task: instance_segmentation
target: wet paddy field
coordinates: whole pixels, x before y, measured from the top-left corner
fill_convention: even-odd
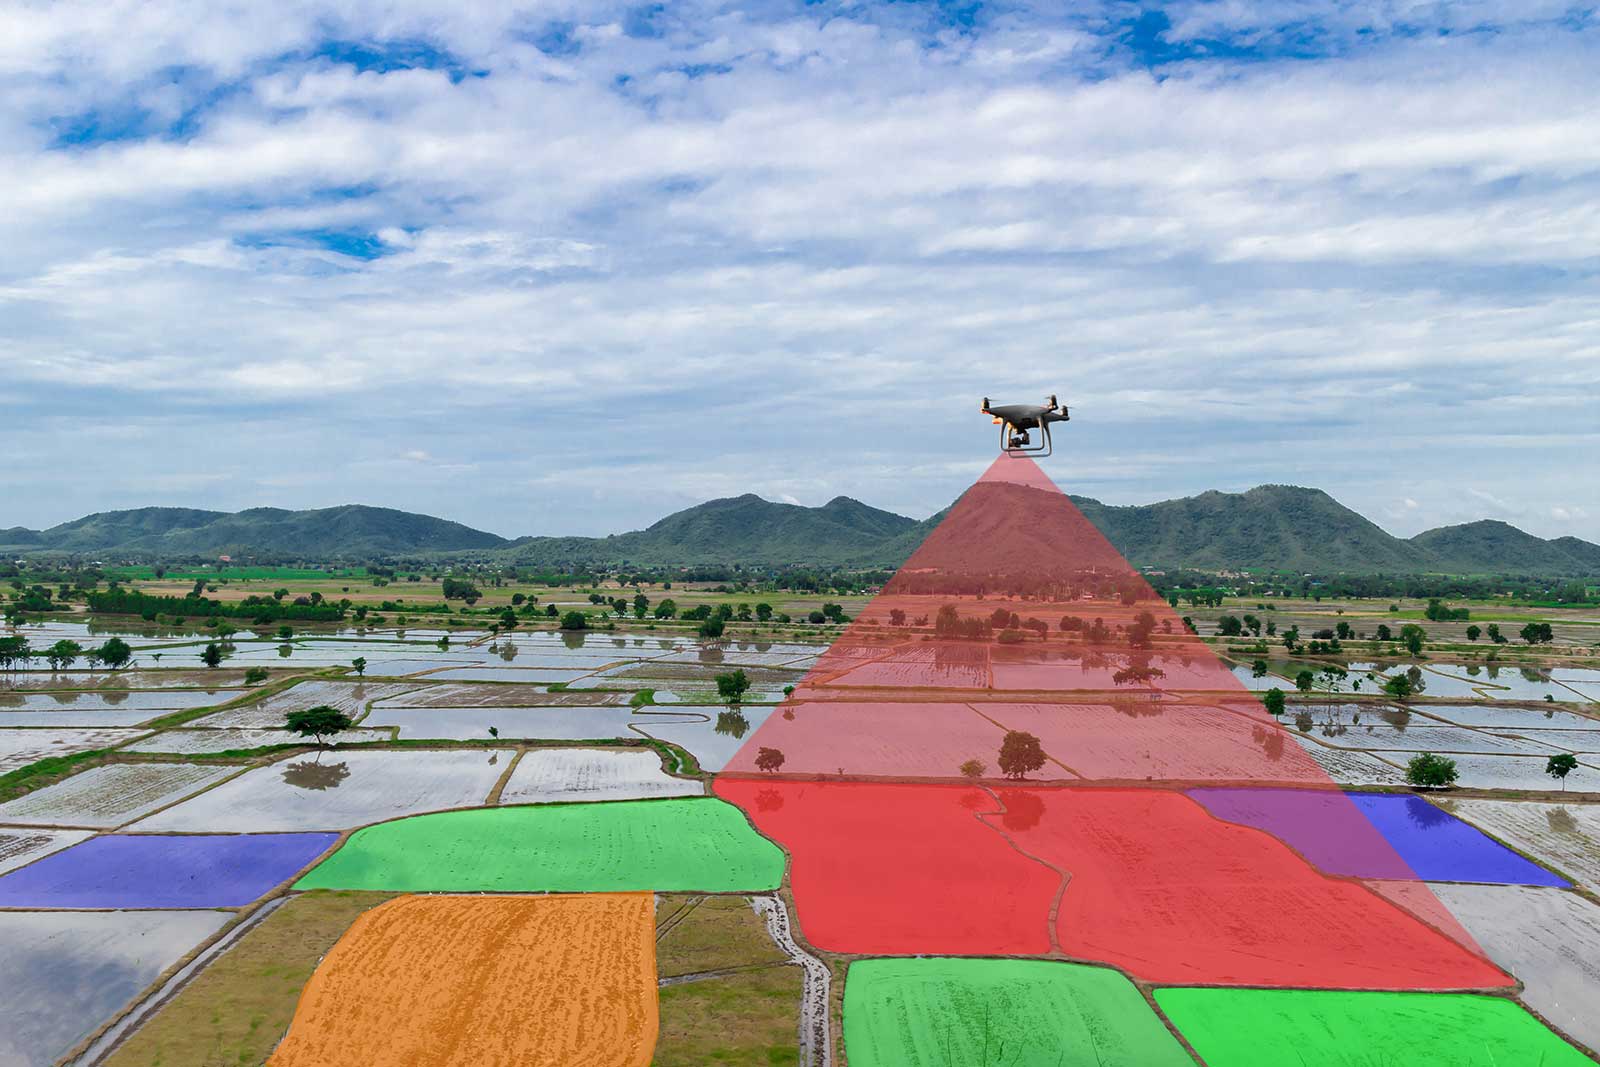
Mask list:
[[[1238,701],[1169,700],[1157,706],[1063,693],[1058,703],[969,703],[957,692],[1099,679],[1083,667],[1002,651],[971,662],[911,656],[835,660],[833,671],[854,681],[949,685],[948,705],[783,701],[823,650],[794,641],[701,646],[684,638],[636,634],[476,633],[417,630],[378,632],[242,641],[222,669],[199,668],[200,635],[142,636],[131,669],[20,673],[0,689],[0,773],[41,756],[110,748],[110,757],[0,801],[0,968],[37,968],[42,982],[0,1008],[0,1062],[51,1064],[145,995],[169,968],[240,920],[292,943],[300,929],[321,931],[279,984],[234,975],[272,1034],[239,1038],[242,1062],[335,1062],[421,994],[402,982],[375,1001],[357,937],[349,966],[316,970],[340,937],[393,893],[486,893],[466,900],[550,900],[529,894],[794,893],[796,935],[818,951],[922,956],[838,964],[852,1063],[983,1062],[971,1034],[1004,1029],[1015,1062],[1192,1063],[1157,1011],[1213,1065],[1279,1064],[1289,1047],[1336,1067],[1357,1067],[1439,1051],[1463,1064],[1592,1062],[1508,998],[1511,990],[1568,1038],[1595,1045],[1597,906],[1578,892],[1600,884],[1600,771],[1600,719],[1581,690],[1600,681],[1577,668],[1534,679],[1428,666],[1425,695],[1408,708],[1349,700],[1378,686],[1362,672],[1295,706],[1278,724],[1236,690],[1238,672],[1175,664],[1209,693],[1230,684]],[[675,963],[660,992],[661,1064],[704,1062],[700,1034],[742,1026],[716,998],[740,996],[739,1014],[776,995],[789,1003],[776,1045],[792,1058],[800,965],[771,980],[732,961],[711,979]],[[840,776],[955,778],[962,760],[992,758],[1005,729],[1034,731],[1051,761],[1025,784],[876,785]],[[1538,801],[1397,793],[1407,758],[1424,750],[1453,755],[1465,786],[1539,793]],[[617,1063],[646,1063],[656,998],[577,966],[598,992],[638,1007],[616,1015]],[[288,712],[328,704],[358,720],[322,751],[281,729]],[[1500,990],[1494,997],[1325,991],[1304,1002],[1258,1000],[1254,984]],[[186,1024],[167,1006],[152,1014],[169,1043],[228,1015],[233,991]],[[477,975],[502,955],[446,939],[424,953]],[[449,913],[494,947],[520,936],[507,915]],[[755,684],[736,714],[716,701],[715,675],[739,667]],[[149,1067],[153,1039],[134,1025],[110,1062]],[[1561,750],[1580,754],[1565,804],[1543,764]],[[228,947],[182,983],[177,1000],[230,972]],[[414,966],[426,932],[403,922],[410,947],[380,970]],[[783,775],[768,776],[753,763],[763,745],[785,752]],[[524,982],[517,1010],[560,1013]],[[688,921],[677,936],[697,959],[712,951]],[[314,972],[323,976],[303,1018],[288,1021]],[[788,929],[784,905],[760,894],[757,911]],[[259,695],[242,685],[246,665],[269,669]],[[777,933],[753,959],[784,967]],[[551,1014],[548,1041],[583,1042]],[[527,920],[550,951],[556,925]],[[632,947],[619,973],[646,969]],[[973,961],[973,953],[1054,958]],[[1518,707],[1553,691],[1562,705]],[[1189,744],[1163,744],[1180,722]],[[1290,792],[1313,774],[1325,789]]]

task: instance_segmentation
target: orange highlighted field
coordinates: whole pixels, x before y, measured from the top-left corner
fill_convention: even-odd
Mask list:
[[[653,895],[648,893],[532,896],[406,896],[363,914],[321,963],[306,986],[287,1036],[269,1061],[270,1067],[365,1067],[378,1063],[400,1067],[644,1067],[652,1058],[658,1027]]]

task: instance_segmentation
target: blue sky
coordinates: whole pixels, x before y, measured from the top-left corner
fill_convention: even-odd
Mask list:
[[[978,400],[1063,396],[1075,411],[1048,469],[1068,490],[1123,504],[1276,481],[1321,486],[1398,534],[1485,516],[1600,541],[1600,110],[1600,17],[1591,3],[1507,2],[870,3],[287,3],[66,2],[0,11],[0,404],[0,525],[46,526],[90,511],[142,505],[315,507],[355,501],[428,511],[503,533],[603,533],[640,526],[694,501],[744,492],[816,505],[840,493],[919,517],[944,505],[987,465],[994,442]]]

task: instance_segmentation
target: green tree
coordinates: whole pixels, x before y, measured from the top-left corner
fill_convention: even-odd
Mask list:
[[[719,695],[730,707],[736,706],[741,703],[744,696],[750,685],[750,680],[743,669],[737,669],[731,673],[719,674],[714,677]]]
[[[1393,639],[1390,627],[1386,624],[1380,624],[1376,627],[1375,636],[1376,640],[1388,642]]]
[[[675,617],[677,612],[677,607],[673,598],[665,598],[658,603],[655,608],[653,614],[656,619],[665,620],[669,620]]]
[[[1492,643],[1499,644],[1509,641],[1502,633],[1498,624],[1494,623],[1489,623],[1487,627],[1486,631]]]
[[[779,770],[785,761],[784,755],[779,749],[768,747],[760,747],[754,763],[760,771],[771,773]]]
[[[1566,776],[1577,767],[1577,760],[1575,755],[1568,753],[1562,753],[1548,757],[1545,771],[1547,775],[1561,782],[1564,792]]]
[[[648,598],[641,592],[634,595],[632,602],[632,607],[635,618],[641,620],[645,618],[648,611],[650,602]]]
[[[75,641],[64,639],[56,642],[46,650],[45,655],[51,666],[52,670],[59,670],[71,667],[83,653],[83,647]]]
[[[561,617],[560,629],[567,631],[580,631],[588,628],[587,618],[582,612],[574,610],[568,612]]]
[[[245,674],[244,679],[246,685],[255,685],[265,681],[268,677],[269,673],[267,669],[263,667],[252,667],[247,669]]]
[[[214,641],[206,645],[202,651],[201,656],[202,662],[209,668],[218,668],[223,660],[223,652],[221,646]]]
[[[1407,782],[1415,786],[1438,788],[1448,787],[1453,784],[1459,776],[1456,763],[1453,759],[1426,752],[1413,757],[1408,763],[1406,773]]]
[[[1303,693],[1309,693],[1314,685],[1315,675],[1308,668],[1297,673],[1295,680],[1296,689]]]
[[[763,623],[769,622],[773,614],[773,608],[769,603],[763,602],[758,602],[754,609],[757,620]]]
[[[1387,678],[1383,685],[1384,692],[1399,700],[1404,701],[1412,695],[1414,687],[1408,674],[1400,673]]]
[[[998,762],[1002,772],[1007,778],[1022,779],[1028,772],[1043,768],[1046,758],[1039,739],[1030,733],[1012,730],[1007,732],[1003,739],[999,753]]]
[[[1286,704],[1286,696],[1281,688],[1275,686],[1268,689],[1262,699],[1267,711],[1275,717],[1280,716],[1284,713]]]
[[[1474,642],[1478,641],[1482,631],[1478,625],[1472,624],[1467,627],[1465,632],[1469,641]]]
[[[131,647],[119,637],[113,636],[106,641],[97,652],[98,661],[114,670],[123,667],[132,659],[133,651]]]
[[[704,620],[699,627],[699,636],[706,639],[713,640],[721,638],[724,632],[724,623],[722,618],[714,616]]]
[[[980,760],[974,758],[964,761],[959,768],[960,775],[968,779],[980,779],[986,771],[986,764]]]
[[[358,656],[352,660],[351,666],[356,672],[359,677],[364,677],[364,673],[367,666],[367,660],[363,657]]]
[[[292,626],[288,625],[281,625],[277,631],[277,636],[280,641],[288,641],[293,639],[295,631]]]
[[[1529,644],[1549,643],[1554,639],[1551,625],[1546,622],[1535,623],[1531,622],[1524,625],[1519,632],[1522,639]]]
[[[1404,624],[1400,632],[1400,639],[1410,654],[1414,657],[1420,656],[1426,639],[1426,631],[1418,624]]]
[[[349,729],[354,724],[350,715],[331,706],[321,705],[312,708],[292,711],[287,715],[285,725],[288,730],[300,736],[314,738],[319,748],[325,747],[325,738]]]

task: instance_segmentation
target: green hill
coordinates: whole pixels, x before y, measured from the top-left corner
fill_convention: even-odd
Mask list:
[[[192,559],[229,555],[266,561],[297,560],[327,562],[464,555],[538,567],[624,563],[641,566],[709,564],[899,566],[949,511],[919,522],[842,496],[816,508],[776,503],[749,494],[706,502],[667,516],[646,529],[604,537],[526,537],[512,541],[450,521],[396,510],[355,505],[306,511],[260,508],[233,513],[155,507],[96,514],[39,532],[15,527],[0,532],[0,552],[15,554],[63,553],[129,559]],[[1241,493],[1212,492],[1135,507],[1108,505],[1086,497],[1073,500],[1119,551],[1138,566],[1282,570],[1323,573],[1514,573],[1565,577],[1600,575],[1600,546],[1571,536],[1546,541],[1499,521],[1487,520],[1431,530],[1410,539],[1396,538],[1318,489],[1269,484]],[[1043,530],[1036,551],[1055,551]]]

